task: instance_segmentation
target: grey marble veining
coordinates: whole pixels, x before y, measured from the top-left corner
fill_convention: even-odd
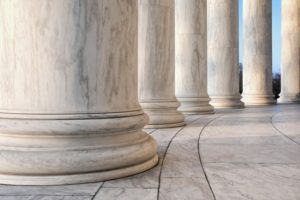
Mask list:
[[[247,105],[257,105],[272,104],[276,103],[272,90],[272,0],[244,0],[243,3],[244,39],[244,52],[243,75],[243,101]]]
[[[236,114],[228,115],[224,116],[213,122],[212,122],[210,126],[206,128],[204,133],[201,137],[201,143],[210,144],[247,145],[253,144],[270,145],[289,145],[290,141],[279,133],[271,124],[273,114],[272,113],[261,115],[263,114],[252,114],[247,113],[243,114]],[[290,124],[286,119],[285,124]],[[252,128],[255,127],[255,130]]]
[[[139,69],[139,100],[143,108],[149,117],[148,128],[157,128],[176,127],[184,125],[184,118],[182,114],[177,111],[179,104],[175,96],[175,68],[174,63],[175,49],[174,45],[175,41],[174,34],[175,19],[174,12],[174,0],[155,1],[151,0],[139,0],[139,40],[138,47],[139,53],[138,57]]]
[[[176,22],[175,31],[175,49],[176,54],[175,59],[175,64],[176,88],[175,86],[176,96],[182,105],[178,109],[186,114],[190,114],[213,113],[213,108],[209,103],[210,99],[207,93],[207,15],[207,4],[206,0],[175,0],[175,24]]]
[[[162,178],[162,182],[161,180],[162,185],[160,190],[159,199],[164,200],[214,200],[214,199],[209,188],[205,179],[201,178]]]
[[[300,164],[294,165],[266,164],[221,164],[215,163],[213,164],[206,164],[206,170],[212,187],[217,199],[226,200],[296,200],[300,199],[300,195],[299,191],[300,185]]]
[[[143,126],[147,123],[147,119],[138,102],[138,89],[137,85],[138,77],[138,0],[127,1],[109,0],[51,0],[0,0],[0,65],[0,164],[0,183],[30,185],[49,185],[94,182],[131,175],[144,171],[152,167],[157,163],[156,144],[152,137],[142,131]]]
[[[98,113],[140,110],[137,98],[137,16],[136,0],[123,2],[118,4],[116,0],[109,1],[105,0],[90,0],[86,1],[74,0],[67,0],[63,1],[55,0],[50,2],[46,0],[1,0],[0,5],[1,10],[0,17],[0,39],[1,43],[0,56],[1,64],[6,67],[0,67],[0,111],[14,113],[70,114],[75,113]],[[122,24],[117,23],[122,20]]]
[[[239,90],[239,63],[238,59],[239,55],[238,28],[238,0],[207,0],[208,32],[208,39],[207,37],[208,45],[208,94],[212,100],[211,103],[215,108],[239,108],[243,107],[243,103],[240,101],[241,97]]]
[[[251,144],[200,144],[200,151],[203,156],[203,163],[242,163],[257,164],[261,163],[272,164],[300,164],[300,157],[298,156],[300,152],[300,146],[293,143],[287,145],[283,145]]]
[[[202,171],[201,163],[200,163],[198,151],[194,150],[198,148],[198,143],[199,135],[204,126],[214,117],[209,117],[201,118],[201,116],[198,120],[191,123],[185,128],[179,132],[173,140],[171,145],[168,150],[167,154],[164,161],[164,164],[161,176],[165,178],[180,178],[184,177],[205,178],[204,174]]]
[[[18,186],[0,185],[0,199],[2,200],[1,197],[4,196],[29,196],[27,195],[36,196],[91,196],[95,194],[98,189],[102,184],[101,182],[97,182],[99,183],[83,184],[72,185],[56,186]]]
[[[149,171],[133,176],[101,183],[61,186],[16,186],[0,185],[0,200],[96,200],[119,199],[124,200],[139,199],[158,199],[183,200],[187,199],[204,200],[214,200],[212,190],[217,200],[298,200],[300,196],[299,190],[300,184],[299,180],[300,174],[300,146],[284,135],[286,135],[295,140],[300,128],[299,106],[298,104],[261,107],[227,110],[218,110],[218,115],[193,115],[187,117],[187,126],[180,128],[157,129],[152,134],[157,141],[160,158],[160,164]],[[198,151],[198,144],[199,134],[200,138],[200,151]],[[207,181],[203,172],[202,167],[206,172]],[[201,165],[198,152],[202,161]]]
[[[95,196],[94,200],[142,200],[140,199],[147,200],[157,200],[157,190],[155,189],[143,189],[121,188],[104,188]]]
[[[0,196],[1,200],[90,200],[93,198],[90,196]]]
[[[281,47],[281,90],[279,102],[285,103],[296,102],[300,102],[300,16],[300,0],[282,0],[281,3],[282,8],[281,23],[281,40],[282,38]]]

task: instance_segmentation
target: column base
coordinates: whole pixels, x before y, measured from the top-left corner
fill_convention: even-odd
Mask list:
[[[184,120],[184,116],[179,112],[178,113],[177,109],[180,104],[176,101],[157,101],[153,102],[147,101],[149,102],[142,101],[144,102],[140,102],[140,103],[143,108],[145,112],[149,117],[149,123],[144,127],[147,128],[168,128],[184,126],[185,124]]]
[[[275,104],[278,102],[274,99],[274,95],[243,95],[242,101],[244,102],[246,106],[256,106],[271,105]]]
[[[114,179],[136,174],[151,168],[157,164],[158,158],[156,152],[157,148],[155,140],[150,136],[141,130],[148,120],[146,116],[141,110],[136,112],[114,113],[103,114],[53,115],[19,115],[15,116],[11,115],[0,114],[0,150],[1,154],[0,159],[0,184],[25,185],[54,185],[86,183]]]
[[[52,176],[34,176],[12,175],[4,175],[0,174],[0,179],[1,184],[14,185],[58,185],[77,184],[86,183],[99,182],[128,176],[140,173],[146,171],[151,168],[155,166],[158,162],[158,156],[156,155],[152,158],[142,163],[131,166],[113,170],[107,171],[103,171],[87,173],[79,174],[60,175]]]
[[[300,103],[300,96],[298,95],[280,95],[280,98],[278,99],[278,103],[284,104],[295,103]]]
[[[226,109],[235,108],[239,109],[240,108],[244,108],[244,104],[241,100],[241,96],[210,96],[211,98],[211,102],[210,102],[215,108]]]
[[[184,114],[188,115],[192,115],[209,114],[213,114],[214,112],[214,108],[213,106],[209,104],[210,98],[178,98],[178,99],[181,104],[178,110]]]

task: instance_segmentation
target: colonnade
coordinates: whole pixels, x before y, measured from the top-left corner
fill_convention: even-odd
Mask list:
[[[276,103],[272,93],[272,0],[244,0],[244,91],[242,97],[239,93],[238,56],[238,0],[64,0],[0,0],[0,7],[0,184],[42,185],[68,184],[100,181],[132,175],[146,170],[156,165],[158,160],[156,143],[151,136],[144,132],[142,128],[162,128],[184,126],[184,114],[205,114],[214,113],[214,108],[242,108],[249,105],[263,105]],[[282,0],[282,93],[279,102],[299,102],[300,85],[299,54],[300,36],[299,21],[300,0]]]

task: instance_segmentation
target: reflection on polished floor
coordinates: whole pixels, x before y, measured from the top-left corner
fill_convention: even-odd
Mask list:
[[[151,170],[138,175],[121,179],[97,183],[76,185],[54,186],[16,186],[0,185],[0,200],[114,200],[118,199],[131,200],[167,200],[181,200],[185,199],[212,200],[300,200],[300,105],[278,105],[272,106],[220,111],[213,115],[191,115],[186,117],[187,126],[179,128],[159,129],[146,129],[158,142],[160,160],[159,165]]]

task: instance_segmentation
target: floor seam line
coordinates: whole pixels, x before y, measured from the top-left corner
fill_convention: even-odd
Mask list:
[[[171,139],[166,148],[166,150],[164,154],[163,153],[162,163],[161,163],[159,175],[158,180],[158,185],[157,196],[157,200],[159,200],[160,187],[161,183],[161,177],[164,163],[165,159],[166,156],[170,146],[175,137],[186,127],[187,127],[188,124],[185,125],[178,130]],[[189,124],[192,124],[197,121],[200,120],[201,117],[198,118],[190,122]]]
[[[222,115],[218,116],[209,121],[204,125],[199,134],[198,139],[198,154],[200,165],[204,174],[206,180],[210,190],[213,196],[214,200],[217,200],[214,192],[211,185],[206,172],[204,167],[200,152],[200,139],[202,134],[206,127],[207,127],[214,121],[220,118],[225,115]]]
[[[300,165],[300,163],[270,163],[254,162],[246,162],[248,163],[244,162],[207,162],[204,164],[223,164],[227,165],[225,164],[241,165]]]
[[[102,188],[105,182],[105,180],[99,187],[95,193],[94,196],[93,194],[91,200],[94,200],[97,195]]]
[[[150,131],[148,134],[151,135],[158,129],[153,129],[155,130]]]
[[[46,197],[90,197],[94,196],[90,194],[84,195],[79,195],[73,194],[75,195],[62,195],[64,194],[60,195],[46,194],[31,194],[33,195],[27,194],[29,195],[0,195],[0,197],[32,197],[30,196],[39,197],[39,196]]]
[[[280,113],[276,113],[272,115],[271,118],[271,124],[274,129],[281,135],[287,138],[296,144],[300,146],[300,143],[296,141],[295,140],[284,133],[276,127],[273,121],[274,117],[278,114]]]

